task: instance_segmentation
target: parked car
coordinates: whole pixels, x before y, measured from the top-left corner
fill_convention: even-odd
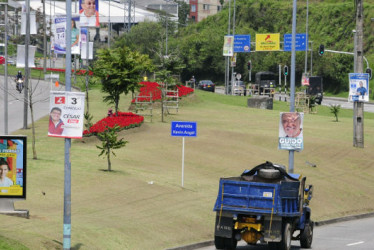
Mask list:
[[[215,92],[215,84],[210,80],[201,80],[200,82],[199,80],[198,89],[199,89],[207,91]]]

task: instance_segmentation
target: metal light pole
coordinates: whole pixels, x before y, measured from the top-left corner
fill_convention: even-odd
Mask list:
[[[234,95],[234,80],[236,83],[235,78],[234,72],[235,70],[233,65],[231,68],[232,72],[231,70],[231,94]],[[235,30],[236,8],[236,0],[234,0],[233,13],[233,25],[232,32],[233,30],[232,34],[234,38],[235,35]],[[235,52],[234,55],[235,57]],[[235,41],[235,38],[234,39]],[[233,58],[234,60],[234,57]]]
[[[64,147],[65,151],[64,164],[64,206],[63,229],[63,250],[71,250],[71,164],[70,160],[71,138],[65,138],[65,142]],[[66,0],[66,57],[65,84],[65,91],[71,91],[71,22],[72,18],[71,7],[71,0]]]
[[[4,55],[5,59],[4,70],[4,134],[8,136],[8,54],[7,49],[8,45],[7,41],[8,33],[8,26],[7,28],[8,20],[8,3],[0,3],[5,6],[4,7],[5,14],[4,21],[4,30],[5,28],[4,36],[5,34],[4,41]]]
[[[305,40],[306,44],[305,55],[305,63],[304,72],[306,75],[307,71],[307,67],[308,51],[308,46],[309,44],[308,39],[309,41],[308,36],[308,22],[309,6],[309,1],[307,0],[307,8],[306,12],[307,10],[306,17],[306,36]]]
[[[29,65],[28,61],[29,55],[30,34],[30,0],[26,0],[26,28],[25,49],[25,83],[24,94],[24,110],[23,129],[27,129],[28,121],[28,103],[29,99],[28,97],[29,77],[29,73],[30,73],[29,69]]]
[[[290,96],[290,112],[295,112],[295,68],[296,70],[295,63],[296,54],[295,51],[296,29],[296,9],[297,5],[296,0],[293,0],[293,8],[292,29],[292,42],[291,63],[291,74],[290,91],[291,89]],[[289,150],[289,170],[288,168],[289,173],[293,173],[294,171],[294,150]]]
[[[229,92],[228,90],[229,86],[229,82],[230,76],[229,78],[230,72],[229,68],[230,64],[230,58],[231,57],[227,56],[225,58],[226,65],[225,74],[225,92],[226,96]],[[229,9],[228,26],[228,33],[226,34],[230,35],[231,23],[231,0],[229,0]]]

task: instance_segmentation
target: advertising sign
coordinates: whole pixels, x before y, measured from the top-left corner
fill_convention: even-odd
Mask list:
[[[300,34],[296,34],[295,39],[295,51],[304,51],[306,50],[307,42],[307,35],[304,33]],[[284,34],[284,51],[291,51],[292,49],[292,34]]]
[[[233,56],[234,37],[235,36],[224,36],[224,41],[223,52],[223,56]]]
[[[359,101],[360,102],[368,102],[369,100],[369,94],[368,96],[369,90],[369,74],[367,73],[349,73],[349,94],[348,101],[353,102]]]
[[[99,7],[99,1],[97,0],[80,0],[79,2],[80,24],[81,27],[98,27],[100,26],[99,19],[99,11],[98,13]]]
[[[302,76],[302,81],[301,82],[302,86],[309,86],[309,78],[307,74],[303,73]]]
[[[280,34],[278,33],[274,33],[276,34],[256,34],[256,51],[279,51],[280,49]]]
[[[56,17],[54,20],[54,45],[53,45],[55,53],[60,54],[66,54],[66,16],[59,16],[61,17]],[[80,54],[80,33],[78,25],[79,19],[79,17],[74,17],[73,19],[72,17],[71,30],[71,53],[74,54]]]
[[[26,166],[27,156],[26,152],[27,146],[27,136],[0,136],[0,198],[26,198]]]
[[[290,112],[280,112],[279,133],[278,148],[286,150],[294,150],[301,151],[303,148],[303,121],[304,113]]]
[[[234,52],[250,52],[250,35],[235,35],[234,38]]]
[[[190,137],[196,137],[197,135],[197,123],[195,122],[176,121],[175,121],[172,121],[171,124],[171,136]]]
[[[48,136],[54,137],[73,138],[79,139],[82,138],[84,118],[84,103],[85,93],[81,92],[73,92],[55,91],[51,91],[50,100],[50,114],[48,132]]]

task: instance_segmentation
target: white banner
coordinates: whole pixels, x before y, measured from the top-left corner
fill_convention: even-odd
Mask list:
[[[279,133],[278,148],[288,150],[295,150],[299,151],[303,149],[303,121],[304,113],[290,112],[280,112]]]
[[[36,25],[36,12],[30,10],[30,34],[37,34]],[[21,34],[24,35],[26,34],[26,9],[25,5],[22,5],[21,23]]]
[[[84,116],[85,94],[84,92],[51,91],[50,98],[50,115],[48,131],[48,136],[54,137],[71,138],[79,139],[82,138],[83,130]]]
[[[59,16],[61,17],[56,17],[54,20],[54,30],[53,48],[56,54],[66,54],[66,16]],[[74,17],[73,19],[72,17],[71,30],[71,54],[79,54],[80,52],[80,32],[78,22],[79,24],[79,17]]]
[[[82,43],[81,46],[81,59],[87,59],[86,55],[87,53],[87,43]],[[87,58],[93,60],[93,42],[89,42],[89,58]]]
[[[17,45],[17,58],[16,67],[19,68],[24,68],[25,66],[25,45]],[[35,65],[35,58],[36,46],[30,46],[29,44],[29,47],[28,66],[31,68],[37,67]]]

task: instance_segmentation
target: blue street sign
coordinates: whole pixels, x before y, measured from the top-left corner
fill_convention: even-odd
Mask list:
[[[197,123],[195,122],[174,121],[173,121],[171,123],[171,136],[190,137],[196,137],[197,135]]]
[[[306,37],[307,37],[305,33],[301,33],[303,34],[296,34],[295,39],[295,50],[298,51],[305,51],[307,47],[307,41]],[[291,51],[292,49],[292,34],[284,34],[284,51]]]
[[[235,35],[234,38],[234,53],[245,52],[250,52],[250,35]]]

